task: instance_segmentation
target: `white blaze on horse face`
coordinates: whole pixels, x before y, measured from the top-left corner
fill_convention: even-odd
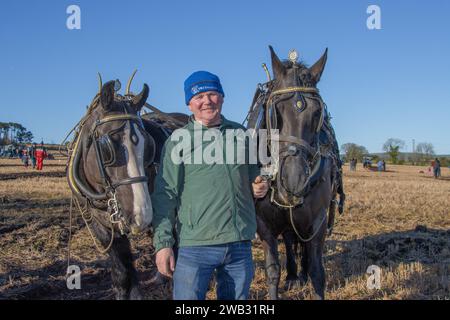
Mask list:
[[[143,182],[131,184],[133,195],[133,213],[135,220],[136,226],[142,230],[151,223],[153,215],[151,199],[149,193],[147,182]],[[134,133],[138,137],[139,143],[135,145],[128,139],[126,139],[125,144],[127,151],[127,171],[130,178],[132,177],[145,176],[144,159],[144,147],[145,139],[141,132],[135,123],[132,123],[134,129]],[[130,137],[130,124],[127,124],[125,132],[125,136]]]

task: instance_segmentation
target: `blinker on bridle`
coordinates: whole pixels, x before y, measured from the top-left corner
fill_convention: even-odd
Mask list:
[[[96,156],[97,162],[99,169],[101,178],[103,182],[106,186],[106,191],[112,191],[119,186],[149,181],[147,176],[141,176],[124,179],[117,182],[113,183],[107,173],[105,167],[111,165],[115,160],[115,155],[110,138],[106,134],[107,138],[103,138],[103,136],[98,139],[94,139],[94,147],[96,152]],[[139,116],[131,114],[121,114],[115,115],[107,116],[101,119],[96,120],[93,127],[91,131],[91,136],[96,137],[98,127],[108,122],[126,120],[124,121],[136,122],[138,126],[142,126],[142,120]],[[100,139],[103,139],[104,139],[110,150],[111,155],[110,159],[103,159],[104,155],[100,147]]]

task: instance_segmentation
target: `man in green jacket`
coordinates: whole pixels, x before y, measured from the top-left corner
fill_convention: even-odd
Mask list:
[[[165,276],[174,277],[173,298],[177,300],[201,300],[205,298],[211,276],[215,273],[217,284],[217,299],[247,299],[253,275],[253,265],[251,247],[251,242],[256,232],[256,220],[253,198],[263,198],[268,190],[268,183],[260,176],[257,164],[251,164],[247,156],[245,162],[236,160],[243,148],[237,150],[237,155],[230,155],[230,141],[234,151],[239,139],[229,139],[227,133],[246,128],[221,116],[224,94],[219,78],[215,75],[205,71],[198,71],[189,76],[184,83],[185,101],[193,115],[185,127],[175,131],[165,144],[152,198],[154,210],[153,224],[155,233],[154,242],[158,271]],[[176,265],[172,248],[175,243],[173,232],[175,227],[179,247]],[[248,143],[243,150],[248,153]],[[213,158],[208,160],[207,155]]]

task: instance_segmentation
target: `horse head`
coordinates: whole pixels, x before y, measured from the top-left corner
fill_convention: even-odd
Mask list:
[[[271,85],[269,97],[266,103],[266,128],[279,130],[279,155],[277,179],[277,196],[283,204],[296,206],[301,203],[311,184],[317,175],[318,171],[323,164],[319,150],[319,134],[324,118],[324,104],[316,86],[323,72],[327,58],[327,50],[317,62],[311,67],[297,61],[297,55],[295,51],[291,51],[289,60],[281,61],[270,45],[273,74],[274,78]]]
[[[155,150],[155,143],[153,139],[145,130],[139,114],[147,99],[149,92],[149,88],[145,83],[141,92],[137,95],[129,94],[122,96],[115,92],[115,81],[110,81],[99,87],[101,87],[82,125],[78,140],[73,153],[73,161],[69,163],[70,169],[69,183],[74,191],[86,198],[92,203],[103,204],[103,211],[107,211],[103,220],[107,223],[118,224],[121,232],[125,234],[136,234],[146,229],[153,219],[152,205],[147,183],[146,169],[153,161]]]

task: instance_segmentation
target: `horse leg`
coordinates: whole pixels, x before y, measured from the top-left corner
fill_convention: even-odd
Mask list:
[[[306,253],[306,248],[305,244],[302,244],[300,249],[301,251],[301,267],[300,278],[300,282],[302,286],[307,284],[308,278],[308,256]]]
[[[296,241],[295,236],[292,232],[288,231],[283,233],[283,240],[285,245],[286,251],[286,265],[287,273],[285,286],[285,290],[289,290],[299,284],[299,279],[297,273],[296,254],[295,254],[297,247],[293,248]]]
[[[273,236],[270,231],[265,225],[263,221],[257,217],[257,232],[261,240],[264,249],[265,263],[265,269],[266,279],[268,284],[268,288],[269,298],[272,300],[278,300],[278,287],[281,273],[279,260],[278,253],[278,243],[276,237]]]
[[[322,259],[323,247],[325,239],[326,230],[325,225],[321,225],[321,230],[314,239],[307,243],[305,243],[305,252],[307,256],[307,272],[310,278],[315,292],[314,299],[323,300],[325,297],[325,272]]]
[[[339,201],[338,208],[339,214],[341,214],[343,213],[346,196],[344,192],[342,174],[342,172],[339,172],[337,182],[338,185],[337,192],[339,195]]]
[[[112,278],[116,288],[121,288],[115,292],[117,292],[117,298],[120,299],[141,300],[142,296],[139,289],[137,272],[133,264],[133,259],[129,239],[125,236],[120,236],[115,239],[110,251],[110,255],[112,262]]]
[[[138,287],[138,281],[137,272],[133,265],[133,260],[130,243],[126,236],[117,235],[114,238],[112,246],[108,252],[111,263],[111,275],[113,287],[116,294],[116,300],[140,300],[142,297]],[[94,220],[92,227],[97,237],[104,247],[108,245],[111,239],[111,231]]]
[[[337,200],[336,199],[336,193],[333,193],[333,197],[330,203],[328,211],[327,233],[329,237],[330,236],[331,236],[333,230],[335,218],[336,204]]]
[[[269,298],[272,300],[278,300],[278,288],[280,280],[281,272],[278,254],[277,242],[276,238],[272,236],[270,239],[262,240],[263,248],[264,246],[265,261],[265,265],[266,277],[268,284]]]

